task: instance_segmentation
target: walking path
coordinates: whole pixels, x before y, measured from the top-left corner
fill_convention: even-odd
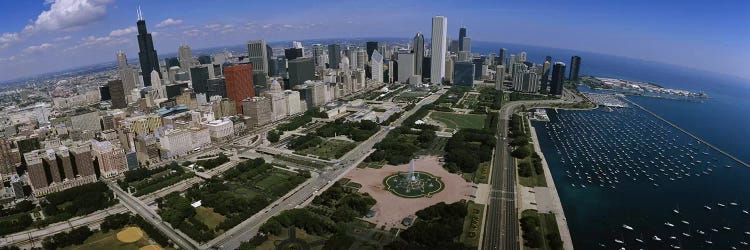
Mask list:
[[[531,129],[531,134],[533,141],[534,149],[538,154],[542,160],[547,187],[543,188],[539,187],[535,188],[536,200],[538,203],[537,207],[547,210],[551,210],[551,212],[555,214],[557,224],[563,244],[563,249],[572,250],[573,248],[572,242],[567,222],[556,187],[546,160],[540,148],[535,129]],[[540,213],[545,211],[538,210]]]

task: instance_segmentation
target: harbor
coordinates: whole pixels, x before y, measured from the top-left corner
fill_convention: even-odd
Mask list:
[[[581,249],[657,248],[655,249],[745,248],[750,235],[750,217],[747,213],[750,202],[744,192],[743,181],[750,177],[744,163],[632,102],[624,101],[639,108],[606,107],[612,112],[559,110],[547,113],[550,122],[533,121],[542,150],[547,158],[568,222],[575,247]]]

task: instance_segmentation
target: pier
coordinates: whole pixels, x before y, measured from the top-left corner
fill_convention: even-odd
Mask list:
[[[649,113],[660,120],[664,122],[681,131],[687,135],[704,144],[722,154],[726,156],[740,164],[750,168],[750,164],[746,163],[741,160],[711,144],[707,142],[695,135],[687,131],[663,118],[655,113],[630,100],[626,98],[622,98],[631,104]]]

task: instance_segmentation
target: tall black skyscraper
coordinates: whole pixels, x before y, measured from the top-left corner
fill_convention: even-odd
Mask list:
[[[562,95],[563,90],[563,86],[565,78],[565,64],[561,62],[556,62],[553,67],[552,71],[552,75],[550,87],[550,94],[557,95]]]
[[[459,44],[459,51],[464,51],[464,41],[463,41],[466,36],[466,28],[462,27],[461,29],[460,27],[459,34],[458,42]]]
[[[572,81],[577,82],[579,79],[579,74],[581,59],[579,56],[573,56],[571,59],[571,65],[569,75],[569,80]]]
[[[285,54],[285,58],[288,60],[293,60],[300,57],[303,57],[303,53],[302,48],[286,48],[284,51]]]
[[[414,61],[414,65],[413,74],[416,75],[422,75],[423,62],[424,54],[424,38],[423,33],[419,32],[415,35],[413,43]]]
[[[138,33],[137,37],[139,45],[139,60],[141,68],[143,78],[144,86],[151,86],[151,79],[150,75],[152,71],[156,70],[161,75],[157,53],[154,48],[151,34],[147,32],[146,23],[142,16],[142,13],[139,6],[138,13],[137,27]]]

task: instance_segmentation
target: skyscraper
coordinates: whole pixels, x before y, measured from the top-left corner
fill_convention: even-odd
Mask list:
[[[339,67],[339,63],[341,62],[341,48],[339,44],[329,44],[328,47],[328,54],[329,68],[336,69],[340,68]]]
[[[305,81],[314,79],[315,68],[314,64],[311,58],[300,57],[296,59],[288,61],[289,67],[288,71],[289,75],[289,82],[290,88],[293,88],[294,86],[303,84]]]
[[[469,37],[464,37],[462,40],[463,46],[461,51],[471,52],[471,38]]]
[[[413,43],[414,64],[413,75],[417,75],[421,76],[422,74],[423,63],[424,53],[424,38],[423,33],[419,32],[415,35]],[[404,80],[406,79],[401,79]]]
[[[303,52],[302,48],[286,48],[284,51],[285,56],[284,57],[288,60],[293,60],[300,57],[303,57]]]
[[[206,93],[208,89],[208,82],[209,76],[208,67],[205,65],[196,66],[189,68],[192,76],[192,87],[195,93]]]
[[[253,64],[253,73],[261,73],[268,77],[269,69],[269,58],[268,51],[266,47],[266,42],[263,40],[252,40],[248,42],[248,57],[249,61]]]
[[[507,50],[505,48],[501,48],[498,55],[498,65],[506,65],[506,69],[507,67],[507,66],[505,62],[506,60]]]
[[[579,79],[579,74],[581,59],[579,56],[573,56],[571,59],[571,64],[569,76],[569,80],[572,81],[577,82]]]
[[[143,18],[142,13],[139,6],[138,10],[138,14],[137,27],[138,33],[137,37],[139,45],[139,60],[143,77],[144,86],[151,86],[150,73],[155,70],[160,73],[160,69],[157,52],[155,50],[153,45],[152,36],[147,30],[145,21]]]
[[[182,71],[190,73],[189,72],[191,65],[192,67],[193,61],[191,47],[187,45],[184,44],[179,46],[178,50],[178,54],[179,66]]]
[[[321,66],[325,64],[324,55],[324,46],[320,44],[313,44],[313,51],[312,49],[313,55],[313,59],[316,66]]]
[[[383,82],[383,58],[382,54],[380,54],[378,50],[374,50],[372,55],[370,63],[371,63],[372,75],[372,80],[376,82]]]
[[[466,29],[465,27],[461,27],[459,31],[458,43],[459,47],[458,46],[458,51],[464,51],[464,39],[466,36]]]
[[[445,58],[447,46],[446,42],[447,24],[447,18],[443,16],[436,16],[432,18],[432,21],[431,64],[431,83],[441,83],[443,78],[445,77]]]
[[[562,62],[555,62],[554,67],[553,65],[552,76],[550,86],[550,94],[557,95],[562,95],[563,90],[563,86],[565,78],[565,64]]]
[[[228,98],[234,102],[237,113],[242,113],[242,100],[254,96],[254,87],[252,74],[253,68],[253,64],[240,64],[242,65],[229,66],[224,68],[224,72],[226,83],[226,90]]]
[[[373,53],[373,51],[377,50],[379,46],[379,43],[374,41],[370,41],[366,42],[366,49],[368,57],[368,62],[370,61]]]
[[[109,89],[109,93],[111,100],[112,108],[117,109],[126,108],[127,104],[126,95],[130,92],[128,89],[127,93],[125,87],[124,89],[124,84],[122,80],[113,80],[108,82]]]
[[[118,69],[122,70],[123,69],[128,68],[127,56],[126,55],[124,51],[119,51],[115,54],[117,55]]]

